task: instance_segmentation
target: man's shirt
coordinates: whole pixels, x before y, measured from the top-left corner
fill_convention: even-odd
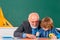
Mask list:
[[[36,34],[38,30],[38,28],[32,28],[32,34],[35,35],[36,35]],[[23,33],[22,37],[25,38],[26,38],[26,33]]]

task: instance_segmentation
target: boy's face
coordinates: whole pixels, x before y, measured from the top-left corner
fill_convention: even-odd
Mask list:
[[[48,29],[52,28],[51,27],[51,22],[43,22],[43,28]]]

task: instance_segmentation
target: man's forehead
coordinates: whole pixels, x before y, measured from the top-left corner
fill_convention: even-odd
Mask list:
[[[33,16],[30,17],[30,20],[35,20],[33,21],[39,20],[38,16],[33,15]]]
[[[30,21],[40,21],[37,19],[30,19]]]

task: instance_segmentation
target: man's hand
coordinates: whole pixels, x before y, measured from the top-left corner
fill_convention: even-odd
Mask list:
[[[36,36],[31,34],[26,34],[26,37],[34,39],[36,38]]]

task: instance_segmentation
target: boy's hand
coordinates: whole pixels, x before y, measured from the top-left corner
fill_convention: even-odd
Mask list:
[[[50,33],[49,36],[51,39],[56,39],[58,38],[54,35],[56,34]]]

